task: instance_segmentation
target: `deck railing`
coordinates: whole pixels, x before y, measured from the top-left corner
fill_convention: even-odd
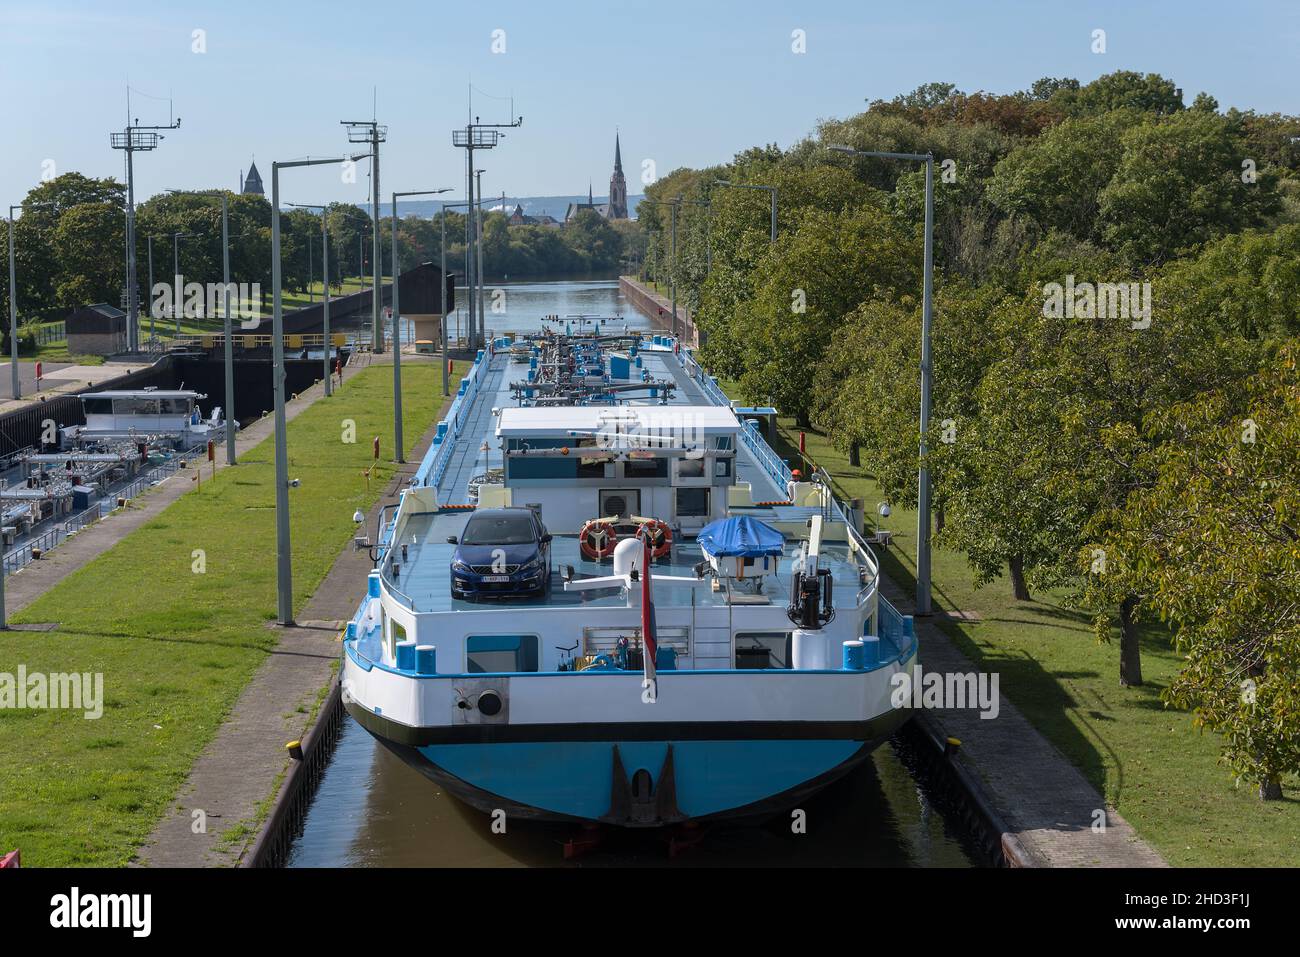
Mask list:
[[[788,466],[771,448],[764,439],[755,422],[746,419],[740,439],[751,452],[764,472],[783,490],[792,479],[792,473]],[[716,378],[708,374],[694,358],[690,351],[681,352],[683,369],[690,378],[697,383],[704,395],[712,404],[723,407],[732,407],[732,402],[718,384]]]
[[[419,486],[438,486],[450,461],[456,441],[462,432],[470,410],[490,364],[490,355],[484,350],[479,350],[473,365],[467,375],[462,379],[456,395],[444,419],[439,423],[433,447],[416,475],[415,484]]]
[[[888,641],[892,645],[892,649],[881,648],[881,662],[900,660],[910,652],[916,640],[912,617],[903,615],[886,599],[880,596],[878,608],[878,622],[877,633],[882,642]]]

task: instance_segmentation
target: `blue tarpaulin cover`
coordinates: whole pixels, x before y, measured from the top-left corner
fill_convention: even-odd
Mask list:
[[[783,553],[784,542],[782,534],[770,526],[756,519],[746,516],[718,520],[702,528],[697,537],[697,541],[703,552],[716,557],[748,557],[779,556]]]

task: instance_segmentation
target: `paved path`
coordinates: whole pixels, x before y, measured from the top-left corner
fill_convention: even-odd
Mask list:
[[[279,632],[279,643],[238,698],[228,718],[196,762],[173,803],[138,856],[139,864],[156,867],[236,866],[255,841],[259,813],[279,791],[289,760],[284,744],[303,737],[315,719],[318,704],[335,673],[341,628],[359,603],[365,578],[372,565],[367,551],[348,547],[340,554],[320,586],[297,615],[297,627],[268,626]],[[432,441],[439,413],[368,514],[365,527],[373,533],[381,508],[396,502],[398,492],[413,474]],[[207,816],[207,833],[196,834],[191,831],[192,811],[201,808]],[[374,363],[391,363],[390,356],[374,356]]]
[[[58,395],[79,392],[93,387],[106,380],[147,368],[156,360],[158,356],[136,356],[128,359],[107,361],[102,365],[93,366],[62,363],[43,363],[43,376],[39,392],[35,387],[35,362],[20,361],[19,365],[22,399],[12,400],[10,362],[0,363],[0,393],[5,397],[0,402],[0,414],[22,408],[43,397],[49,398]]]
[[[998,717],[983,720],[976,709],[939,709],[926,711],[945,736],[956,737],[963,743],[955,759],[983,785],[990,802],[1034,865],[1048,867],[1165,867],[1166,863],[1103,798],[1077,769],[1028,720],[1002,693]],[[925,672],[975,673],[979,670],[931,620],[918,619],[916,623],[920,644],[920,661]],[[904,614],[911,614],[915,601],[886,578],[881,591]],[[1104,819],[1104,829],[1094,826]]]

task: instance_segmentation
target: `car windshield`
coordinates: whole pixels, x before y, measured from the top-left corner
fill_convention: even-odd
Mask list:
[[[536,535],[531,517],[526,515],[499,515],[495,516],[482,515],[471,518],[467,524],[461,542],[467,545],[509,545],[530,543],[536,541]]]

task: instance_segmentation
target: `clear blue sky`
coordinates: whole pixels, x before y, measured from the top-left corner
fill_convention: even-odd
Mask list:
[[[134,97],[133,113],[144,122],[166,122],[169,93],[185,123],[156,152],[137,161],[138,199],[165,188],[237,187],[239,171],[255,156],[268,184],[270,161],[347,150],[339,119],[370,118],[373,91],[390,134],[381,169],[384,191],[452,186],[464,194],[464,154],[450,145],[451,127],[466,122],[468,86],[513,100],[526,123],[483,159],[485,193],[548,195],[607,190],[615,128],[620,129],[630,193],[638,193],[642,160],[653,159],[659,173],[726,160],[748,146],[775,141],[784,148],[809,132],[819,117],[845,116],[931,80],[951,81],[966,91],[1012,92],[1047,74],[1087,80],[1121,68],[1166,74],[1183,88],[1187,101],[1207,89],[1225,106],[1300,113],[1300,4],[1286,0],[1232,2],[964,0],[932,2],[703,0],[461,2],[270,0],[92,2],[3,0],[0,9],[0,82],[4,142],[0,154],[0,204],[20,201],[50,159],[58,171],[122,177],[122,155],[109,149],[109,131],[124,125],[126,84],[163,100]],[[286,201],[365,200],[366,175],[348,187],[330,168],[286,173],[283,196]],[[509,102],[476,94],[473,109],[485,120],[506,118]],[[1106,30],[1107,53],[1091,53],[1091,32]],[[791,32],[806,31],[807,53],[791,52]],[[206,30],[207,53],[191,52],[196,29]],[[505,30],[505,53],[492,53],[492,33]]]

